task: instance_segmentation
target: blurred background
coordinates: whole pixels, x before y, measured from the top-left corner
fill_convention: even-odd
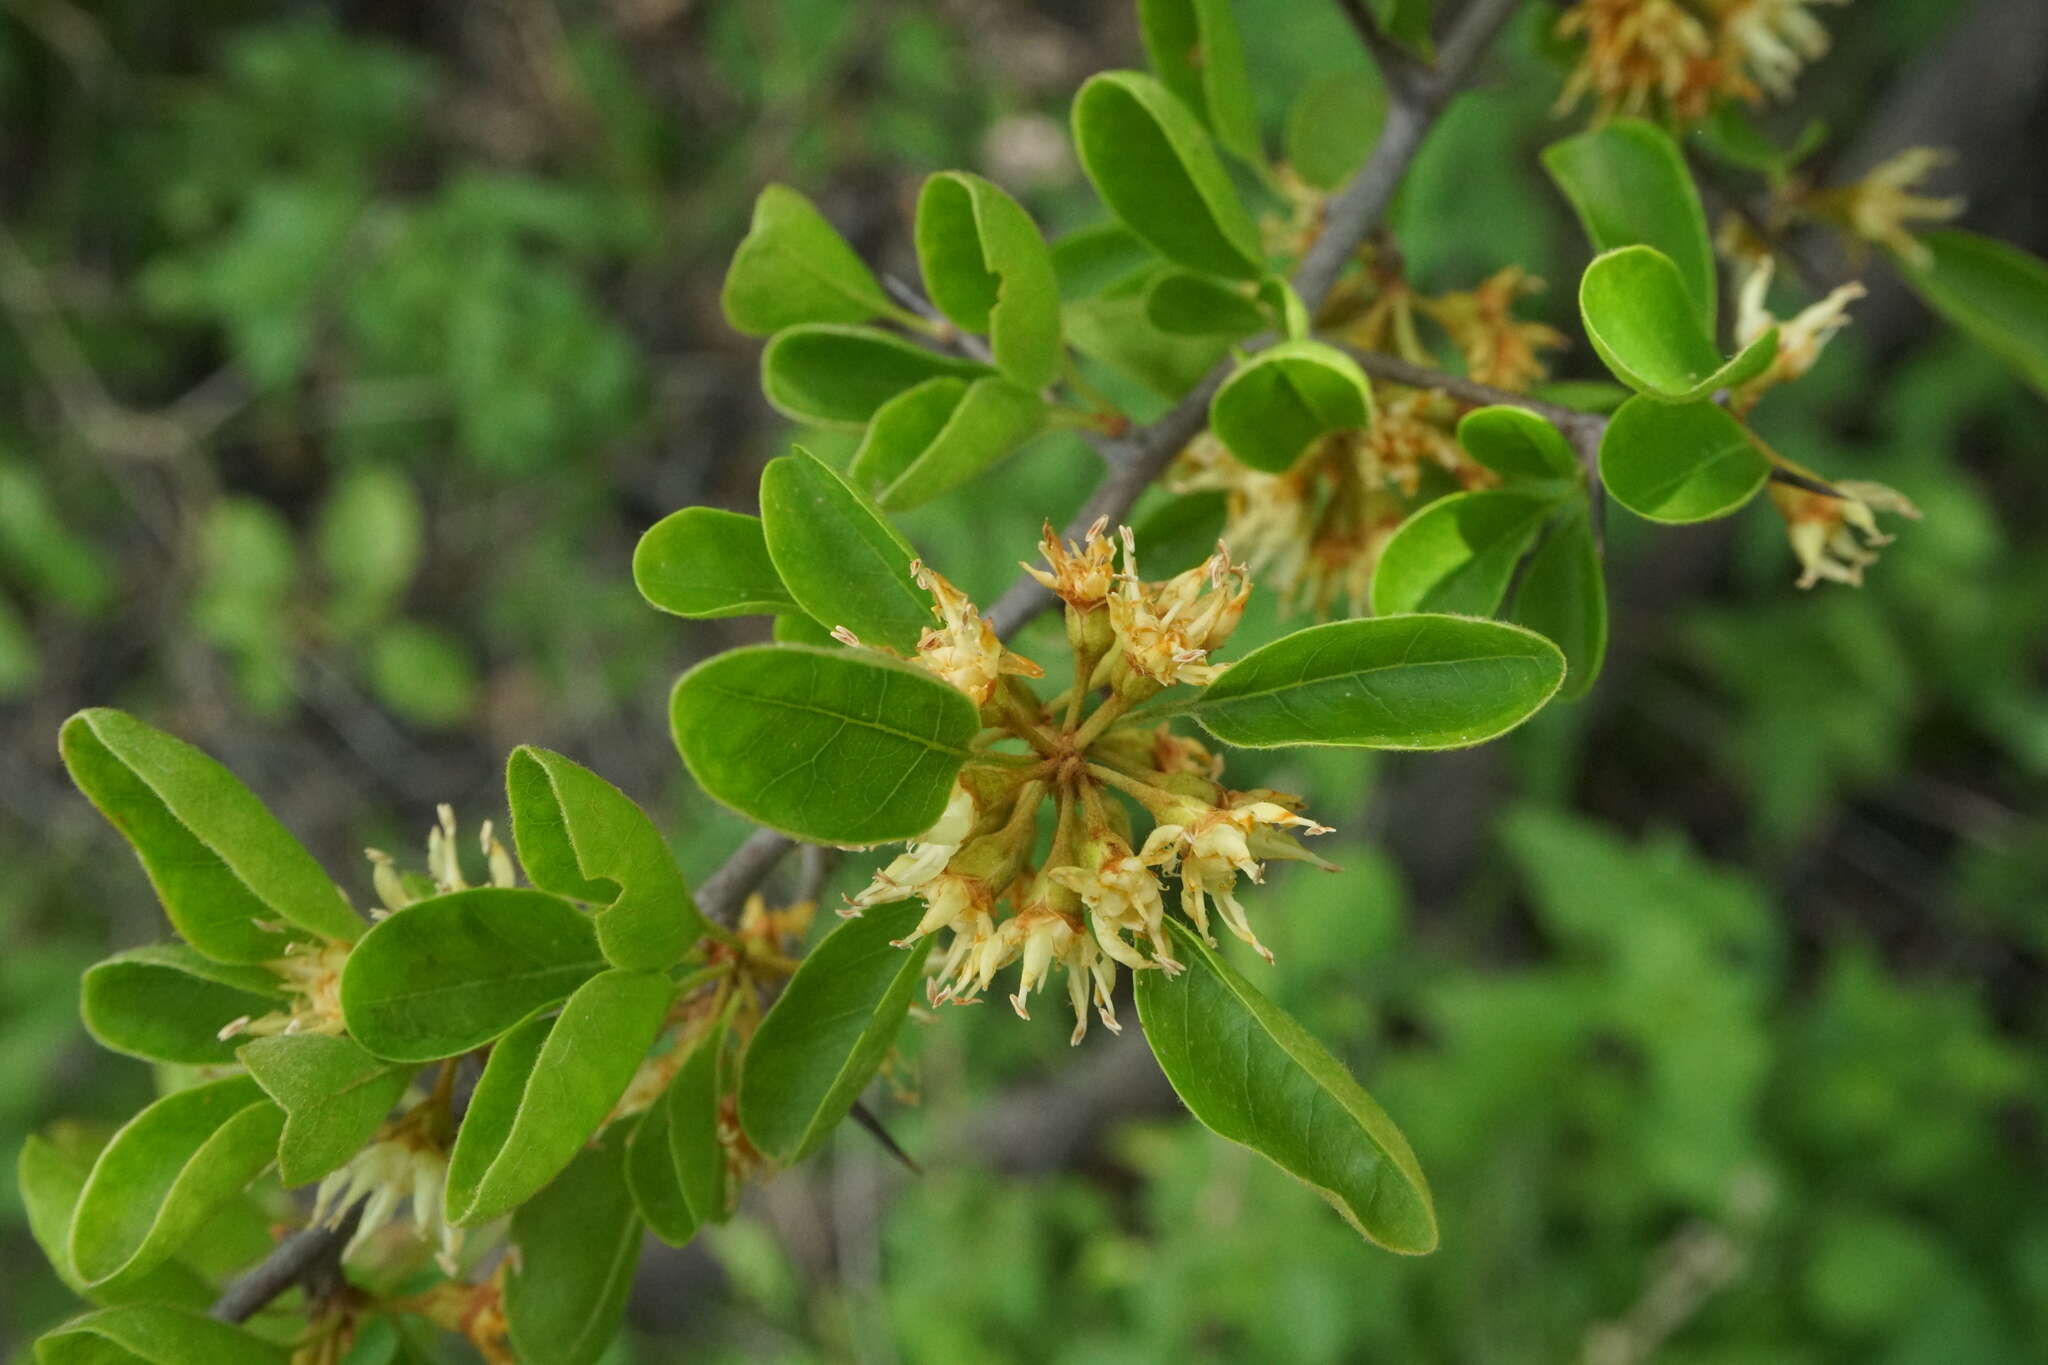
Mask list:
[[[1231,776],[1310,794],[1343,875],[1281,869],[1252,907],[1279,966],[1247,970],[1349,1060],[1408,1132],[1437,1191],[1444,1249],[1416,1262],[1373,1251],[1288,1178],[1186,1122],[1131,1029],[1069,1052],[1057,1009],[1024,1026],[998,1004],[911,1029],[903,1096],[880,1107],[928,1173],[913,1178],[855,1129],[683,1252],[651,1251],[616,1361],[916,1361],[2005,1362],[2048,1359],[2048,1161],[2048,488],[2043,399],[1892,286],[1878,261],[1852,327],[1759,420],[1781,450],[1831,475],[1893,483],[1926,510],[1858,589],[1799,591],[1781,523],[1765,507],[1697,529],[1612,519],[1613,653],[1595,692],[1483,750],[1441,756],[1270,755]],[[692,659],[765,633],[765,621],[685,624],[645,606],[627,574],[638,533],[689,502],[750,509],[758,466],[795,439],[842,456],[845,438],[792,432],[757,396],[755,343],[724,328],[716,292],[759,186],[778,179],[806,191],[881,270],[914,279],[908,215],[924,173],[965,166],[1004,182],[1055,231],[1100,219],[1064,138],[1065,101],[1091,70],[1143,64],[1130,5],[1063,0],[298,0],[0,0],[0,1148],[58,1117],[117,1120],[149,1093],[148,1067],[92,1048],[76,1018],[77,973],[96,958],[164,935],[141,871],[61,773],[56,727],[83,704],[126,706],[229,762],[363,900],[366,843],[414,852],[439,802],[502,821],[502,756],[529,741],[583,760],[662,813],[693,876],[715,867],[745,828],[688,789],[665,733],[666,689]],[[1864,0],[1818,13],[1836,41],[1771,127],[1827,121],[1820,176],[1844,180],[1908,145],[1957,149],[1937,188],[1970,197],[1965,226],[2048,250],[2048,7],[2035,0]],[[1427,146],[1392,217],[1393,234],[1423,289],[1465,288],[1512,262],[1553,282],[1526,310],[1566,328],[1585,247],[1534,155],[1587,117],[1552,113],[1568,59],[1545,37],[1558,12],[1532,4]],[[926,556],[985,602],[1088,489],[1095,457],[1057,436],[907,520]],[[1364,59],[1333,3],[1237,0],[1270,132],[1305,83]],[[71,1310],[0,1183],[0,1353]],[[1557,373],[1600,373],[1581,345]]]

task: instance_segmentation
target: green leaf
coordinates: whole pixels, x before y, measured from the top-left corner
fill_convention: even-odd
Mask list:
[[[287,1365],[288,1352],[235,1326],[186,1309],[158,1303],[139,1303],[102,1309],[73,1320],[45,1334],[35,1346],[37,1365],[244,1365]]]
[[[648,529],[636,546],[632,568],[635,583],[644,598],[657,608],[686,618],[701,619],[777,613],[798,610],[767,552],[760,519],[740,513],[694,505],[671,514]]]
[[[286,941],[281,932],[258,925],[281,919],[310,935],[350,942],[363,931],[363,923],[315,860],[230,771],[197,749],[120,711],[93,708],[70,717],[60,733],[60,749],[74,782],[131,843],[176,929],[198,951],[221,962],[256,963],[280,957]]]
[[[689,1055],[663,1100],[668,1113],[669,1152],[686,1202],[697,1223],[724,1222],[730,1216],[733,1192],[729,1185],[726,1150],[718,1135],[720,1105],[730,1086],[726,1021],[721,1019]]]
[[[815,1148],[851,1108],[894,1042],[923,971],[928,945],[923,939],[905,949],[892,945],[913,933],[923,908],[913,901],[872,908],[835,929],[807,955],[761,1023],[742,1058],[738,1104],[741,1125],[756,1147],[779,1163],[791,1164]]]
[[[1678,146],[1666,131],[1642,119],[1621,118],[1551,145],[1542,152],[1543,162],[1576,211],[1590,241],[1598,252],[1639,244],[1655,248],[1674,264],[1705,334],[1712,338],[1716,324],[1718,297],[1712,241],[1701,199]]]
[[[1677,403],[1694,401],[1751,379],[1767,368],[1776,355],[1777,329],[1770,329],[1726,362],[1693,307],[1677,268],[1660,252],[1648,246],[1629,246],[1606,252],[1590,263],[1580,284],[1580,308],[1589,340],[1612,372],[1640,393]]]
[[[845,626],[866,642],[908,652],[914,649],[924,628],[932,621],[932,601],[910,573],[916,552],[857,490],[835,471],[800,448],[795,453],[771,460],[763,470],[759,494],[767,548],[779,575],[803,610],[828,628]]]
[[[341,999],[349,1033],[374,1054],[387,1060],[424,1062],[454,1056],[492,1041],[534,1012],[561,1001],[606,966],[592,922],[563,899],[537,890],[483,887],[420,900],[378,923],[350,954],[342,974]]]
[[[236,1020],[267,1014],[284,1003],[277,978],[263,968],[218,963],[182,944],[163,944],[130,950],[87,968],[81,984],[80,1012],[87,1029],[100,1044],[112,1050],[151,1060],[201,1065],[224,1065],[233,1061],[236,1043],[220,1038],[221,1031]]]
[[[1262,272],[1263,254],[1257,229],[1243,207],[1205,131],[1193,113],[1159,81],[1136,72],[1104,72],[1088,79],[1075,98],[1072,115],[1074,137],[1082,165],[1099,196],[1116,217],[1167,259],[1191,269],[1235,278],[1254,279]]]
[[[955,378],[931,379],[894,397],[877,412],[849,468],[853,478],[874,492],[879,506],[890,511],[911,508],[949,491],[1006,456],[1043,426],[1047,407],[1038,394],[1002,379],[987,376],[971,383]]]
[[[605,779],[558,754],[532,745],[514,749],[507,767],[507,790],[519,860],[536,888],[597,906],[596,925],[599,944],[612,966],[629,969],[664,969],[678,962],[708,930],[664,840],[644,811]]]
[[[1733,166],[1781,180],[1825,142],[1829,128],[1823,120],[1808,119],[1790,145],[1782,148],[1759,129],[1747,109],[1735,100],[1721,100],[1692,130],[1692,135],[1709,153]]]
[[[145,1273],[166,1261],[224,1205],[239,1195],[274,1159],[285,1116],[250,1077],[236,1076],[168,1094],[141,1111],[116,1134],[96,1161],[80,1196],[70,1236],[69,1258],[78,1275],[89,1284]]]
[[[1145,314],[1153,326],[1164,332],[1183,335],[1220,337],[1235,340],[1256,334],[1268,325],[1266,315],[1257,302],[1232,284],[1212,276],[1169,268],[1154,275],[1145,293]]]
[[[1928,256],[1923,263],[1896,254],[1893,259],[1908,282],[1933,309],[1966,334],[2001,358],[2037,391],[2048,397],[2048,262],[2008,244],[1961,230],[1946,229],[1922,234],[1919,239]]]
[[[1247,164],[1259,167],[1264,161],[1240,33],[1227,0],[1140,0],[1139,9],[1142,38],[1149,62],[1160,81],[1208,127],[1220,145]]]
[[[818,324],[791,327],[776,333],[762,352],[762,388],[770,404],[792,420],[822,427],[851,430],[865,426],[888,399],[930,378],[945,376],[971,378],[990,373],[988,367],[972,361],[950,357],[872,328]]]
[[[1522,723],[1553,695],[1564,677],[1565,661],[1555,645],[1526,630],[1498,622],[1443,615],[1414,615],[1336,622],[1301,630],[1254,651],[1209,686],[1189,710],[1211,733],[1228,744],[1256,748],[1311,744],[1396,749],[1463,748],[1495,737]]]
[[[967,332],[988,335],[998,369],[1026,390],[1042,389],[1057,377],[1062,359],[1058,284],[1048,246],[1029,214],[999,187],[976,175],[955,171],[936,173],[926,180],[917,205],[914,235],[920,270],[933,303],[948,319]]]
[[[1114,220],[1101,222],[1063,234],[1052,243],[1050,249],[1063,303],[1087,298],[1158,266],[1161,262],[1144,241]]]
[[[736,331],[765,336],[787,326],[809,323],[857,323],[897,311],[858,254],[803,195],[783,185],[771,184],[762,190],[755,203],[750,230],[737,249],[724,280],[721,303],[727,321]]]
[[[681,1247],[693,1238],[700,1223],[685,1196],[671,1144],[672,1113],[666,1093],[638,1117],[626,1142],[625,1174],[634,1205],[652,1233],[670,1246]]]
[[[61,1125],[46,1135],[30,1135],[24,1142],[16,1163],[18,1187],[31,1234],[58,1277],[70,1291],[96,1303],[163,1302],[205,1308],[215,1296],[212,1284],[192,1268],[173,1259],[144,1274],[122,1278],[97,1286],[87,1286],[71,1265],[68,1248],[74,1212],[95,1158],[104,1145],[93,1141],[75,1126]]]
[[[1095,296],[1069,302],[1062,311],[1067,338],[1075,350],[1166,398],[1177,399],[1199,383],[1228,353],[1230,342],[1226,336],[1177,334],[1162,330],[1148,316],[1149,290],[1174,268],[1162,265],[1119,281]]]
[[[327,610],[330,622],[343,633],[353,633],[372,626],[392,609],[416,572],[422,553],[423,513],[410,482],[396,470],[375,463],[350,466],[321,504],[315,535],[320,558],[336,597]]]
[[[607,1119],[663,1026],[676,986],[665,973],[613,970],[597,974],[577,990],[554,1019],[538,1016],[517,1028],[491,1053],[451,1151],[445,1188],[449,1221],[470,1226],[511,1211],[556,1177]]]
[[[1309,339],[1281,343],[1263,350],[1242,365],[1219,387],[1210,405],[1210,427],[1234,456],[1251,467],[1273,473],[1285,472],[1326,434],[1363,428],[1370,424],[1373,410],[1369,383],[1355,361],[1338,349]]]
[[[708,794],[754,820],[802,839],[848,846],[914,838],[939,818],[980,720],[966,696],[926,672],[869,652],[776,645],[736,649],[702,662],[679,679],[670,701],[674,740],[692,775]]]
[[[382,704],[412,724],[431,729],[446,729],[464,722],[474,711],[481,688],[473,658],[467,645],[455,633],[436,625],[401,618],[382,627],[371,642],[367,673],[371,691]]]
[[[642,1245],[642,1229],[625,1180],[623,1134],[614,1133],[576,1158],[551,1185],[521,1207],[512,1220],[510,1238],[519,1255],[505,1289],[504,1306],[511,1339],[521,1360],[549,1365],[592,1365],[616,1338]]]
[[[279,1178],[287,1188],[314,1181],[340,1168],[371,1139],[403,1094],[415,1068],[382,1063],[351,1039],[331,1035],[301,1034],[259,1038],[244,1045],[237,1054],[249,1073],[286,1115],[278,1150]]]
[[[1381,617],[1424,611],[1480,616],[1492,615],[1503,601],[1516,566],[1555,504],[1553,499],[1488,489],[1454,494],[1432,501],[1406,519],[1385,545],[1371,584],[1372,612]]]
[[[1602,481],[1615,500],[1646,519],[1673,524],[1695,522],[1729,515],[1753,498],[1768,478],[1770,462],[1739,422],[1713,402],[1672,405],[1640,397],[1629,400],[1610,420],[1601,440],[1599,465]]]
[[[1376,66],[1368,63],[1356,69],[1324,75],[1308,85],[1290,107],[1283,136],[1286,159],[1303,182],[1319,190],[1334,191],[1344,186],[1363,166],[1384,127],[1388,105],[1385,83]]]
[[[1567,674],[1558,696],[1572,701],[1588,692],[1600,672],[1607,643],[1608,615],[1602,563],[1583,503],[1553,524],[1529,561],[1516,592],[1511,619],[1559,645],[1567,659]]]
[[[1538,482],[1565,481],[1576,483],[1581,475],[1579,461],[1569,442],[1549,421],[1525,409],[1504,405],[1477,408],[1461,418],[1456,437],[1470,456],[1505,479]]]
[[[1406,1254],[1425,1254],[1437,1246],[1438,1228],[1428,1185],[1408,1143],[1382,1108],[1328,1051],[1177,919],[1168,922],[1188,969],[1174,976],[1158,972],[1133,973],[1136,1001],[1147,1040],[1173,1088],[1196,1118],[1211,1130],[1268,1158],[1322,1196],[1363,1236],[1384,1248]]]

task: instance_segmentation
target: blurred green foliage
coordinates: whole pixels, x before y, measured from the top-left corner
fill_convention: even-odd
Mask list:
[[[1916,319],[1866,339],[1854,327],[1758,420],[1794,459],[1902,488],[1926,513],[1857,590],[1798,592],[1775,518],[1677,533],[1614,517],[1615,660],[1596,690],[1474,763],[1281,757],[1237,775],[1304,790],[1354,841],[1341,879],[1292,868],[1268,891],[1273,994],[1344,1051],[1413,1139],[1438,1194],[1444,1250],[1414,1262],[1375,1253],[1280,1174],[1164,1115],[1115,1129],[1070,1170],[1021,1178],[954,1157],[912,1182],[847,1132],[816,1191],[802,1175],[716,1236],[677,1292],[656,1256],[623,1362],[686,1359],[1679,1361],[2007,1362],[2048,1340],[2048,1214],[2033,1193],[2048,1150],[2048,995],[2048,481],[2040,462],[2041,402],[1982,352]],[[0,778],[0,1147],[63,1113],[104,1120],[141,1102],[144,1070],[86,1048],[73,999],[85,963],[158,934],[143,882],[56,773],[55,725],[81,704],[130,704],[236,765],[336,867],[451,799],[492,811],[503,749],[525,740],[568,751],[669,812],[688,867],[701,874],[745,831],[682,788],[658,715],[675,666],[736,635],[685,629],[637,602],[626,568],[638,532],[686,501],[734,502],[791,435],[752,398],[754,351],[719,322],[716,281],[761,182],[803,185],[883,271],[904,271],[916,181],[946,165],[984,170],[1063,228],[1088,221],[1058,125],[1079,76],[1135,55],[1127,7],[626,1],[504,7],[20,0],[1,9],[0,697],[10,734]],[[1509,262],[1567,281],[1584,248],[1537,166],[1560,73],[1539,5],[1513,31],[1499,78],[1452,108],[1403,191],[1392,233],[1422,288],[1464,287]],[[1079,505],[1094,457],[1053,436],[905,520],[916,543],[972,594],[999,590],[1038,531]],[[1065,1057],[1063,1027],[1016,1025],[997,1009],[947,1012],[917,1039],[925,1108],[892,1123],[921,1151]],[[1806,102],[1845,130],[1912,73],[1962,7],[1939,0],[1860,0]],[[1291,92],[1364,65],[1335,6],[1240,2],[1269,135]],[[0,1183],[0,1346],[62,1315],[67,1300],[28,1240],[11,1183]],[[824,459],[849,457],[843,436],[803,434]],[[1569,289],[1532,308],[1566,325]]]

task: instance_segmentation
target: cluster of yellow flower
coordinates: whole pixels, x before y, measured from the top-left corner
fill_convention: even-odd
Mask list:
[[[1204,433],[1183,451],[1166,475],[1166,486],[1179,494],[1218,489],[1228,495],[1225,539],[1240,550],[1249,569],[1272,581],[1293,605],[1321,615],[1340,605],[1356,614],[1365,611],[1372,576],[1385,543],[1409,512],[1431,472],[1464,490],[1489,487],[1496,476],[1466,455],[1454,436],[1465,406],[1439,391],[1381,381],[1374,384],[1376,414],[1367,431],[1333,433],[1292,468],[1278,475],[1252,469],[1236,460],[1212,434]],[[1391,250],[1370,246],[1361,253],[1362,269],[1342,281],[1317,319],[1320,332],[1355,348],[1389,353],[1418,366],[1435,368],[1438,359],[1422,337],[1430,324],[1462,355],[1469,378],[1505,391],[1522,392],[1547,377],[1542,353],[1563,348],[1567,339],[1553,327],[1515,316],[1514,303],[1543,286],[1519,267],[1504,268],[1471,290],[1424,296],[1407,282]]]
[[[1231,791],[1220,785],[1221,761],[1198,742],[1159,726],[1119,725],[1130,709],[1174,685],[1205,685],[1223,670],[1211,657],[1240,623],[1250,579],[1222,546],[1203,564],[1159,582],[1140,577],[1132,533],[1122,529],[1122,566],[1103,521],[1078,544],[1062,544],[1048,525],[1042,547],[1048,568],[1026,567],[1062,600],[1075,657],[1072,685],[1046,702],[1020,680],[1043,672],[1006,649],[972,603],[941,576],[920,565],[917,578],[934,597],[939,626],[925,631],[914,660],[976,701],[986,726],[940,820],[880,870],[842,913],[916,897],[926,911],[900,946],[914,947],[944,929],[951,935],[927,991],[932,1004],[975,1002],[1011,964],[1020,969],[1012,1006],[1028,1018],[1028,998],[1059,965],[1076,1020],[1073,1042],[1085,1036],[1091,1007],[1111,1030],[1120,1028],[1111,999],[1119,968],[1180,972],[1167,928],[1163,875],[1179,873],[1181,907],[1197,932],[1208,938],[1212,910],[1229,930],[1264,953],[1234,892],[1239,874],[1260,880],[1264,859],[1316,860],[1289,831],[1326,832],[1299,812],[1297,800],[1268,791]],[[1054,811],[1051,849],[1034,868],[1041,816],[1048,804]],[[1140,844],[1132,829],[1131,809],[1144,810],[1153,826]]]
[[[1589,94],[1597,99],[1601,116],[1666,114],[1685,120],[1703,117],[1717,99],[1735,99],[1752,104],[1788,97],[1801,69],[1827,52],[1829,35],[1808,7],[1817,3],[1846,4],[1849,0],[1581,0],[1560,16],[1556,31],[1561,38],[1584,37],[1585,52],[1568,79],[1559,107],[1568,110]]]

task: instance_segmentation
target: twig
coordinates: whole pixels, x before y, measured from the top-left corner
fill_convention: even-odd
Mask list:
[[[789,837],[769,829],[760,829],[753,834],[715,871],[698,886],[695,897],[699,909],[708,919],[728,929],[736,925],[747,895],[757,887],[796,843]]]
[[[210,1309],[210,1317],[230,1323],[243,1323],[274,1299],[293,1287],[325,1279],[331,1283],[338,1280],[341,1252],[355,1232],[362,1210],[360,1202],[333,1225],[315,1225],[287,1236],[260,1265],[230,1286]]]

